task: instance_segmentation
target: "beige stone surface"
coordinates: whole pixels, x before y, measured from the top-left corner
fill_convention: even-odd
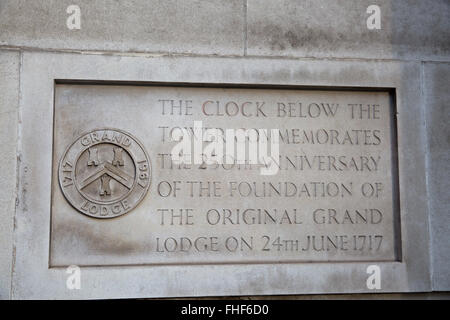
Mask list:
[[[242,54],[244,50],[244,12],[242,0],[206,0],[187,1],[183,0],[136,0],[121,2],[102,0],[61,1],[57,0],[5,0],[0,2],[0,45],[30,47],[53,50],[144,52],[213,54],[230,55]],[[81,28],[71,30],[65,25],[70,15],[65,10],[71,5],[77,5],[80,9]]]
[[[307,57],[328,58],[422,59],[448,61],[449,49],[449,6],[446,0],[413,1],[407,0],[380,0],[375,3],[370,0],[349,0],[345,1],[321,0],[300,1],[296,0],[230,0],[226,1],[188,0],[135,0],[119,3],[106,0],[80,0],[75,3],[68,0],[3,0],[0,4],[0,45],[50,50],[81,51],[108,51],[155,54],[194,54]],[[81,12],[81,30],[70,30],[65,26],[69,15],[66,11],[69,5],[79,5]],[[374,4],[380,6],[381,30],[369,30],[366,25],[369,15],[366,11],[369,6]]]
[[[420,110],[420,64],[379,61],[327,61],[198,57],[173,58],[167,57],[154,58],[42,53],[31,52],[23,54],[22,75],[22,103],[24,114],[22,130],[23,154],[22,166],[29,169],[21,172],[19,188],[27,185],[27,196],[19,198],[21,205],[16,214],[16,255],[12,294],[14,298],[100,298],[213,296],[224,295],[270,295],[375,292],[366,287],[367,267],[375,262],[382,272],[382,288],[376,292],[422,292],[431,290],[430,273],[428,233],[427,197],[425,180],[424,123],[417,115]],[[181,83],[194,85],[200,83],[228,85],[285,85],[327,87],[376,88],[383,92],[389,87],[396,91],[400,204],[400,221],[402,248],[400,261],[375,261],[288,263],[260,263],[147,265],[81,266],[81,290],[68,290],[66,286],[67,275],[65,267],[51,266],[51,200],[53,162],[55,79],[64,80],[101,80],[122,84],[146,84],[153,82]],[[137,217],[136,211],[125,214],[116,221]],[[81,135],[81,131],[66,139],[73,141]],[[77,212],[73,212],[75,219],[88,218]],[[138,130],[130,121],[126,131]],[[134,134],[141,140],[151,139],[143,134]],[[86,105],[102,96],[93,95]],[[144,201],[151,201],[151,191]],[[133,114],[123,113],[125,120]],[[146,120],[144,112],[139,121]],[[113,100],[112,107],[121,101]],[[84,125],[96,119],[90,118]],[[107,121],[114,121],[114,116]]]
[[[0,5],[0,219],[0,299],[173,297],[230,296],[280,298],[367,298],[448,298],[448,293],[438,294],[429,291],[450,291],[448,224],[448,80],[450,4],[448,0],[413,1],[409,0],[348,0],[344,1],[314,0],[212,0],[136,0],[122,1],[96,0],[1,0]],[[400,223],[397,229],[384,225],[383,232],[400,236],[395,262],[391,245],[382,248],[374,261],[362,261],[368,256],[358,255],[356,261],[337,261],[351,257],[347,253],[312,255],[316,262],[275,263],[261,264],[263,255],[240,255],[240,259],[254,262],[232,264],[230,256],[218,255],[222,264],[204,264],[208,257],[185,256],[179,265],[176,256],[155,259],[147,254],[153,233],[144,238],[145,230],[157,223],[152,207],[155,196],[155,183],[165,172],[154,172],[149,192],[135,209],[118,218],[100,221],[82,214],[67,202],[56,184],[58,161],[63,149],[86,130],[98,125],[122,126],[145,143],[154,165],[156,151],[148,128],[138,127],[135,123],[165,121],[143,106],[153,94],[143,95],[149,82],[176,84],[228,86],[276,86],[293,86],[320,87],[319,96],[324,97],[324,87],[378,88],[380,96],[389,89],[396,104],[398,159],[398,186]],[[64,264],[82,262],[82,290],[67,290]],[[368,290],[366,268],[374,262],[381,267],[382,290]],[[66,25],[67,6],[78,4],[81,10],[81,30],[69,30]],[[366,28],[367,7],[374,4],[381,8],[381,30],[370,30]],[[59,86],[55,92],[55,79],[92,81],[89,86]],[[65,127],[73,136],[53,135],[58,125]],[[103,80],[118,86],[98,91],[92,84],[107,84]],[[119,109],[125,101],[143,116]],[[242,123],[271,125],[276,122],[251,119]],[[132,92],[140,97],[141,104],[123,95]],[[274,204],[294,206],[291,202],[278,199]],[[246,198],[243,204],[258,204],[255,198]],[[283,262],[291,258],[289,253],[279,252]],[[266,88],[250,95],[270,95]],[[227,89],[214,95],[218,97],[233,92]],[[67,112],[60,113],[54,97]],[[377,201],[387,208],[391,199]],[[189,198],[184,203],[194,206],[198,204]],[[110,102],[111,110],[105,111],[105,100]],[[191,228],[182,228],[183,232],[199,232]],[[244,179],[246,175],[234,174],[236,179]],[[330,257],[331,264],[318,260]],[[178,93],[184,96],[189,89],[185,88]],[[348,226],[339,225],[339,230],[348,230]],[[171,226],[169,230],[179,230],[181,226]],[[390,173],[376,175],[387,179]],[[298,235],[294,228],[287,233]],[[366,99],[374,99],[372,91]],[[394,164],[385,162],[385,169]],[[243,227],[235,230],[240,236]],[[318,178],[327,176],[319,171]],[[313,126],[317,119],[306,124]],[[132,265],[137,261],[146,265]]]
[[[248,38],[247,53],[251,55],[265,55],[299,57],[372,58],[394,59],[439,60],[448,61],[449,52],[450,7],[447,0],[410,1],[406,0],[384,0],[380,1],[362,0],[335,1],[329,0],[308,0],[304,1],[292,0],[273,1],[269,0],[248,0],[247,8],[248,16]],[[370,15],[367,10],[370,5],[377,5],[380,10],[380,29],[367,29],[367,21]]]
[[[396,144],[393,106],[388,92],[281,90],[143,86],[57,85],[55,92],[54,148],[52,194],[51,266],[62,266],[172,264],[373,261],[394,261],[400,259],[398,223],[399,219]],[[172,141],[171,133],[184,127],[192,134],[195,120],[203,122],[199,133],[204,135],[206,128],[233,129],[278,129],[280,141],[278,163],[271,175],[262,175],[258,165],[239,165],[234,158],[230,163],[206,165],[202,163],[172,164],[170,158],[171,149],[178,143]],[[119,133],[115,128],[130,133],[142,142],[149,155],[152,170],[141,171],[136,168],[137,175],[150,173],[151,183],[149,193],[136,208],[122,216],[123,201],[113,200],[127,189],[116,174],[101,170],[102,164],[89,164],[88,149],[108,165],[114,155],[108,146]],[[78,159],[74,156],[79,150],[71,157],[63,153],[77,138],[84,136],[87,145],[97,139],[103,143],[88,146]],[[112,191],[110,195],[100,195],[104,187],[97,172],[107,172]],[[144,158],[129,147],[121,145],[126,163],[128,151],[137,163]],[[109,165],[118,175],[134,168],[132,163],[121,165]],[[58,165],[61,161],[70,163],[76,169],[65,168],[65,173]],[[113,128],[88,134],[83,134],[98,128]],[[131,206],[134,200],[127,196],[127,206]],[[207,142],[203,142],[201,152],[206,151]],[[251,159],[247,152],[243,155],[247,162]],[[266,140],[261,130],[260,141]],[[236,156],[234,151],[228,160]]]
[[[0,299],[6,299],[10,297],[12,262],[14,253],[13,244],[13,219],[16,205],[17,165],[18,112],[19,100],[19,65],[20,53],[13,51],[0,51],[0,144],[1,148],[0,153],[0,217],[1,221],[0,226]]]
[[[427,122],[428,164],[428,185],[430,196],[428,201],[430,209],[430,216],[433,274],[433,289],[440,291],[447,291],[450,286],[450,269],[449,265],[450,257],[450,245],[449,241],[450,225],[449,211],[450,201],[449,193],[450,185],[450,109],[448,103],[450,97],[447,84],[450,82],[450,64],[446,63],[428,63],[424,65],[424,78],[425,90],[424,95],[426,118]]]

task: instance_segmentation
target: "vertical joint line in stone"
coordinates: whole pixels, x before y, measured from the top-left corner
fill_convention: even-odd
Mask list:
[[[248,9],[248,0],[243,0],[244,18],[244,56],[248,55],[247,54],[247,50],[248,34],[248,25],[247,21]]]
[[[433,274],[434,270],[433,263],[433,248],[432,241],[433,237],[432,218],[432,213],[430,191],[429,177],[430,171],[429,172],[430,166],[429,162],[430,160],[430,143],[429,139],[430,135],[429,121],[428,114],[425,109],[428,104],[427,101],[427,93],[425,89],[425,61],[420,61],[420,92],[421,106],[420,111],[423,121],[424,126],[423,131],[424,131],[423,135],[426,153],[425,158],[425,184],[427,196],[426,197],[427,201],[426,208],[427,206],[428,240],[428,245],[429,257],[428,255],[429,263],[429,280],[432,287],[433,285]]]
[[[17,218],[17,213],[21,205],[21,192],[22,146],[22,85],[23,63],[23,51],[19,49],[18,56],[18,66],[17,70],[18,74],[17,79],[18,79],[17,90],[16,119],[17,123],[16,132],[16,172],[15,199],[14,208],[11,224],[12,222],[12,245],[10,273],[10,279],[9,297],[12,301],[14,294],[14,279],[16,260],[16,240]]]

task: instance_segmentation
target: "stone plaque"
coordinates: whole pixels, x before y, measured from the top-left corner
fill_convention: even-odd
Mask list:
[[[77,84],[57,84],[55,90],[50,267],[74,265],[83,266],[132,265],[343,262],[354,261],[397,261],[400,256],[397,159],[395,109],[390,91],[313,89],[237,88]],[[173,156],[187,136],[193,138],[190,163],[184,148],[184,162],[175,162]],[[236,157],[227,157],[229,149],[222,156],[211,145],[225,149],[232,144]],[[239,159],[239,146],[244,146],[244,157]],[[265,145],[267,157],[259,157]],[[242,141],[236,133],[244,133]]]

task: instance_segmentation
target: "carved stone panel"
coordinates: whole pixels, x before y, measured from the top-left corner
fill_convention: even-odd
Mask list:
[[[365,261],[396,261],[400,259],[400,241],[395,108],[391,92],[380,90],[345,90],[294,88],[231,88],[180,86],[153,86],[82,84],[58,84],[55,89],[50,263],[51,267],[75,264],[81,266],[179,264],[289,263]],[[243,132],[244,158],[220,156],[210,150],[213,140],[225,150],[234,141],[233,150],[238,154],[239,137],[226,134]],[[181,145],[181,132],[193,139],[191,161],[175,162],[171,153]],[[267,147],[267,158],[261,157],[263,146]],[[248,161],[255,155],[256,162]]]

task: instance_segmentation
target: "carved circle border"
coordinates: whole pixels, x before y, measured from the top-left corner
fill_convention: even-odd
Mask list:
[[[111,219],[119,217],[124,215],[135,209],[142,201],[145,197],[150,189],[152,177],[152,167],[150,158],[143,145],[135,136],[121,129],[106,127],[94,129],[81,133],[64,151],[58,163],[58,182],[61,191],[64,197],[71,206],[79,212],[85,216],[97,219]],[[66,157],[67,153],[74,145],[80,139],[86,135],[96,131],[103,131],[116,131],[121,133],[132,138],[138,145],[141,149],[147,161],[149,174],[148,183],[141,195],[138,199],[130,208],[126,209],[121,213],[113,216],[92,215],[88,213],[82,211],[78,208],[72,202],[69,197],[67,197],[62,184],[61,178],[60,171],[63,161]],[[138,176],[138,165],[134,157],[131,153],[127,151],[134,162],[136,173],[135,180],[133,184],[133,189],[136,185],[136,181]],[[76,157],[77,161],[81,153],[78,153]],[[77,185],[73,186],[76,188],[78,193],[79,193]],[[124,196],[125,199],[132,191]],[[73,165],[76,166],[76,161]],[[73,182],[76,184],[76,181]],[[98,144],[103,142],[99,142]]]

